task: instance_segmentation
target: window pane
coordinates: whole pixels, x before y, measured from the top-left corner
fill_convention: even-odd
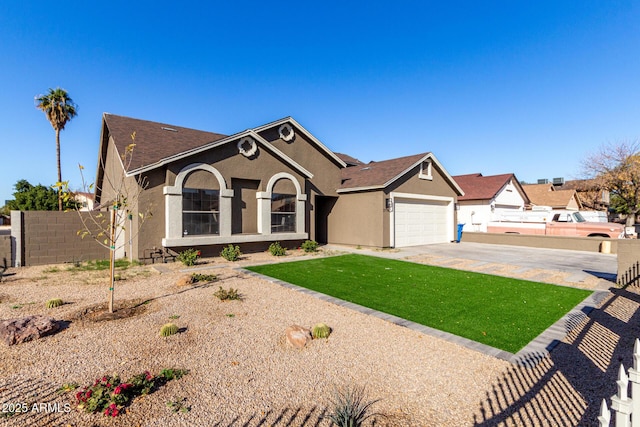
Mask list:
[[[183,209],[183,235],[196,235],[219,234],[219,190],[213,190],[184,188],[182,193]]]
[[[280,194],[274,193],[272,195],[271,212],[291,212],[295,213],[296,209],[295,208],[296,199],[295,195]]]
[[[273,193],[272,195],[271,208],[271,233],[288,232],[296,232],[296,196],[292,195]]]
[[[296,213],[278,213],[272,212],[271,217],[271,233],[288,232],[296,232]]]
[[[198,235],[219,234],[219,222],[217,213],[183,213],[183,236],[194,235]]]

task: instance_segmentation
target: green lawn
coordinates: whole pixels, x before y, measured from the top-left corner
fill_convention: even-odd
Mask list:
[[[502,277],[354,254],[250,267],[249,270],[371,308],[514,353],[518,351],[588,296],[591,291]]]

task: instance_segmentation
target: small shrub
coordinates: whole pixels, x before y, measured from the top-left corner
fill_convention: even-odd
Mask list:
[[[323,323],[318,323],[312,327],[312,335],[313,339],[326,338],[328,338],[331,333],[331,328],[327,325]]]
[[[279,242],[273,242],[275,243],[271,243],[268,249],[272,256],[285,256],[286,254],[286,249],[281,246]]]
[[[218,278],[214,275],[208,274],[201,274],[195,273],[191,275],[193,282],[211,282],[216,280]]]
[[[46,302],[46,307],[49,308],[56,308],[62,306],[64,303],[62,299],[57,298],[55,299],[51,299]]]
[[[233,300],[241,300],[241,296],[238,292],[237,289],[229,288],[229,290],[226,290],[219,286],[219,290],[214,293],[214,297],[215,296],[222,301]]]
[[[227,247],[223,248],[223,249],[220,254],[220,256],[229,261],[235,261],[239,260],[242,254],[240,250],[239,246],[234,246],[230,243]]]
[[[166,404],[169,409],[174,413],[179,413],[177,412],[185,413],[189,412],[192,408],[186,404],[186,398],[174,398],[174,399],[167,402]]]
[[[164,325],[163,325],[160,330],[160,336],[163,337],[167,337],[176,334],[178,331],[178,327],[176,324],[172,323],[168,323]]]
[[[301,248],[307,253],[317,252],[318,248],[318,244],[316,241],[312,240],[306,240],[306,241],[302,243]]]
[[[361,427],[365,421],[373,417],[381,414],[371,412],[371,407],[381,399],[371,400],[366,400],[365,386],[362,387],[348,388],[342,391],[336,391],[334,398],[332,402],[333,407],[330,414],[327,417],[332,423],[340,427]]]
[[[201,251],[191,248],[181,252],[177,255],[176,259],[181,262],[186,266],[191,266],[195,265],[198,259],[201,255]]]

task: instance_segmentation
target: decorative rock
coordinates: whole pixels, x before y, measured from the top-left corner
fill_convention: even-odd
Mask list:
[[[0,339],[8,345],[18,344],[40,338],[55,333],[61,329],[61,323],[52,318],[38,315],[35,315],[22,318],[11,319],[0,322]]]
[[[179,286],[185,286],[189,285],[193,283],[193,279],[192,275],[184,275],[186,276],[182,276],[177,282],[176,285]]]
[[[296,348],[303,348],[312,338],[311,331],[308,329],[298,325],[293,325],[286,328],[285,333],[288,344]]]

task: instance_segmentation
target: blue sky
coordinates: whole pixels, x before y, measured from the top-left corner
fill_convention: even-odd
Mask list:
[[[0,3],[0,79],[3,89],[0,106],[0,205],[11,197],[18,179],[49,185],[56,181],[54,132],[43,113],[35,109],[34,97],[57,85],[67,90],[79,107],[79,113],[61,134],[63,179],[70,180],[73,189],[81,186],[77,164],[84,165],[88,181],[94,181],[102,112],[106,112],[215,132],[230,134],[291,115],[330,148],[370,162],[431,150],[452,175],[480,172],[486,175],[514,172],[519,179],[532,182],[540,178],[579,178],[582,160],[604,143],[640,138],[640,1],[457,1],[339,2],[330,0],[313,5],[306,2],[129,1],[93,2],[80,1],[53,2],[29,1]]]

